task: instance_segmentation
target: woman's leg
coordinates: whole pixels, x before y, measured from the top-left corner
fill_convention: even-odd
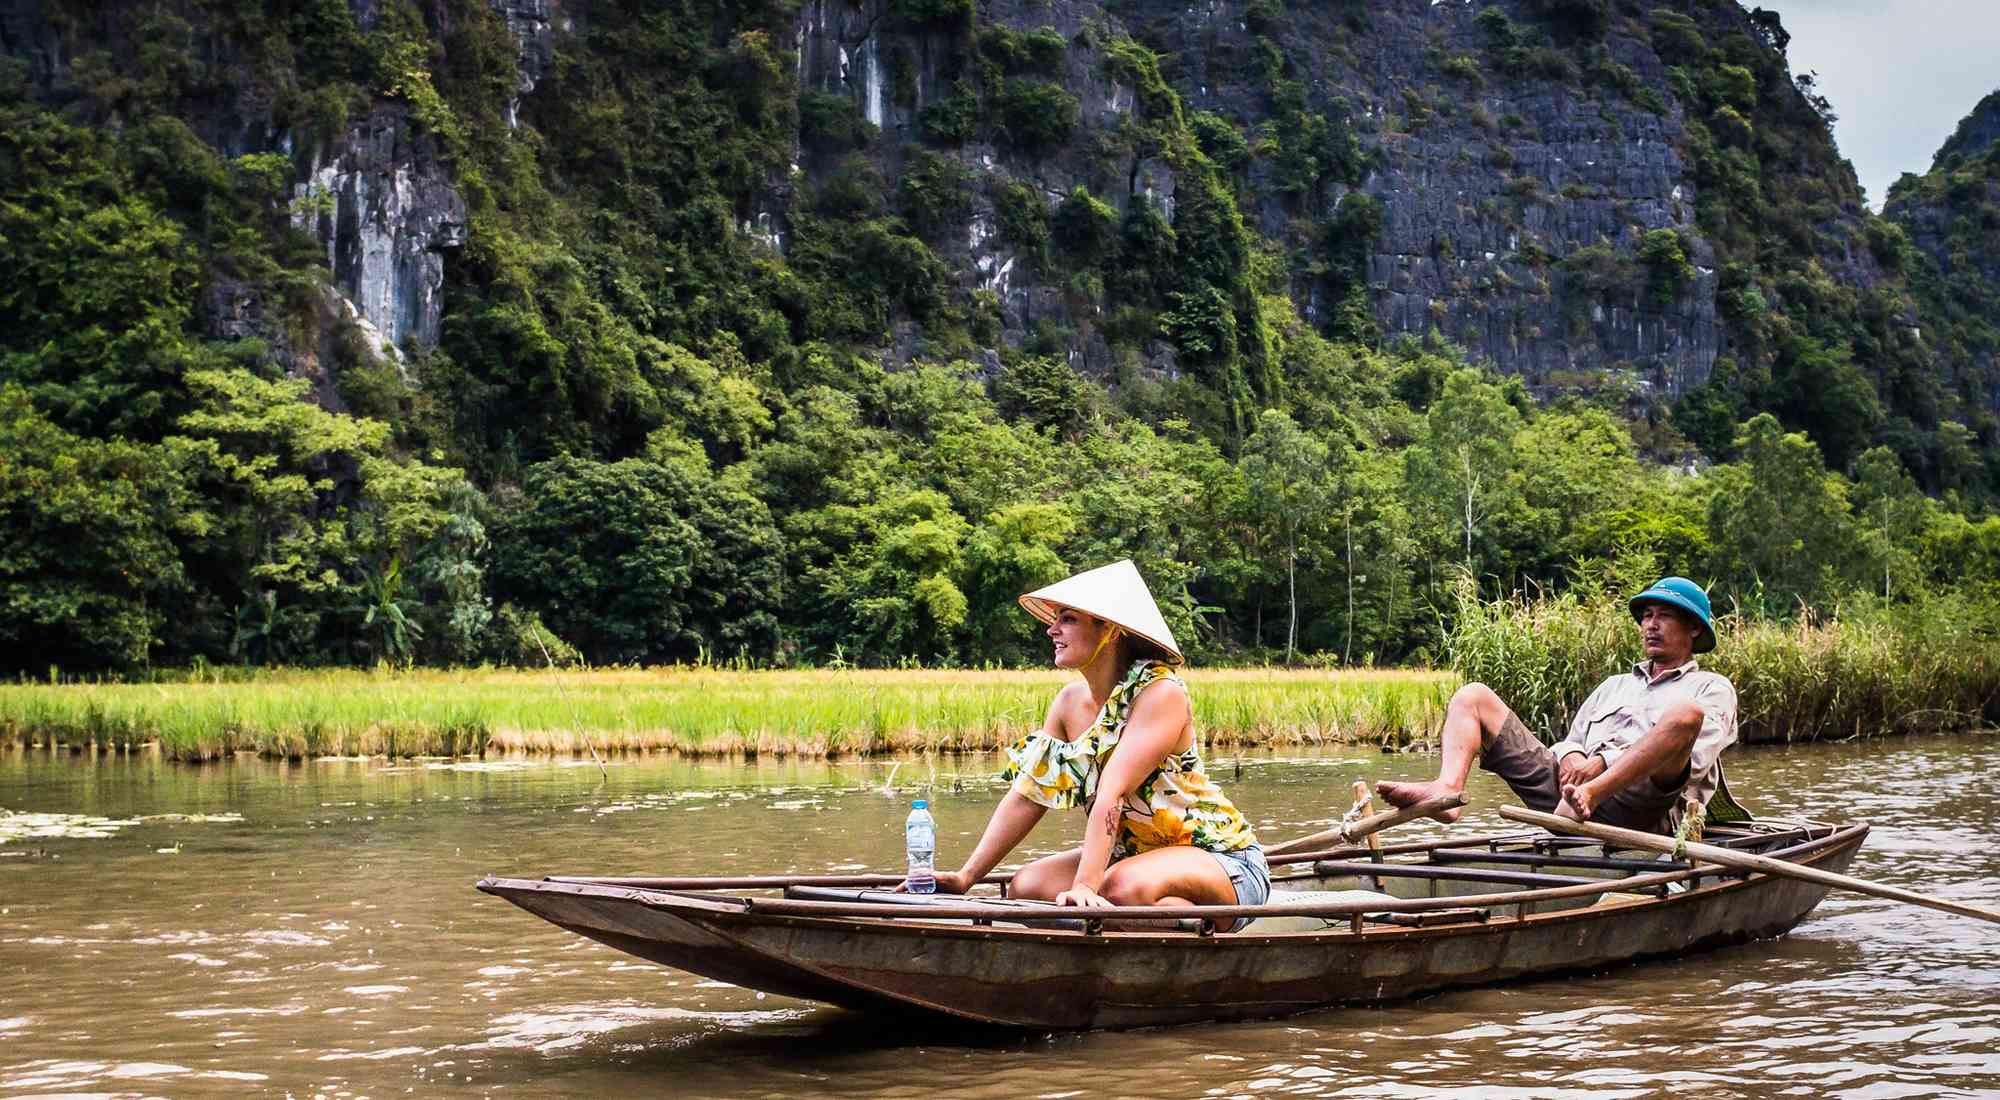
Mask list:
[[[1219,861],[1207,851],[1190,846],[1172,846],[1148,851],[1114,863],[1107,874],[1100,894],[1115,905],[1230,905],[1238,903],[1235,888]]]
[[[1024,866],[1016,873],[1008,890],[1008,897],[1035,900],[1053,901],[1059,893],[1070,888],[1074,881],[1081,853],[1079,848],[1040,858]]]

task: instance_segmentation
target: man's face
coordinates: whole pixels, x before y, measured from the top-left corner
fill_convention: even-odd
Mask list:
[[[1694,642],[1700,630],[1692,616],[1669,605],[1649,602],[1641,606],[1638,619],[1642,640],[1642,653],[1649,660],[1671,666],[1684,663],[1692,656]]]

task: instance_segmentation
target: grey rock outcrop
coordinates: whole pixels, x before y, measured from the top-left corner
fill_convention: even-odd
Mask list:
[[[444,253],[465,243],[466,207],[439,161],[431,142],[414,133],[405,111],[385,104],[354,124],[323,154],[316,154],[306,179],[295,187],[295,218],[323,242],[335,285],[367,325],[376,354],[395,359],[405,341],[423,349],[436,345],[441,321]]]
[[[491,0],[492,9],[497,13],[518,42],[516,95],[507,108],[506,120],[510,129],[518,126],[519,98],[532,92],[553,63],[557,36],[572,30],[572,21],[562,12],[560,0]]]
[[[295,220],[315,233],[326,249],[333,282],[363,339],[380,356],[396,360],[405,343],[422,350],[435,346],[441,329],[444,254],[465,244],[467,209],[433,140],[418,132],[406,110],[394,102],[378,102],[366,117],[353,124],[328,147],[315,151],[307,177],[295,186]],[[514,36],[518,44],[516,96],[507,109],[507,125],[516,126],[519,97],[531,93],[552,64],[558,35],[572,28],[559,0],[491,0],[492,8]],[[372,19],[372,0],[352,0],[358,18],[364,25]]]

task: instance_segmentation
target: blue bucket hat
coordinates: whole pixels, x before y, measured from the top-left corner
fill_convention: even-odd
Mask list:
[[[1698,654],[1713,651],[1716,643],[1710,600],[1702,588],[1690,580],[1677,576],[1670,576],[1655,582],[1652,586],[1631,598],[1628,605],[1635,619],[1640,616],[1642,606],[1647,603],[1657,603],[1671,606],[1691,614],[1699,620],[1701,628],[1694,641],[1693,652]]]

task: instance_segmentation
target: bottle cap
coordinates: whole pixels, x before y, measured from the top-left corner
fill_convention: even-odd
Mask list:
[[[917,799],[912,804],[914,809],[927,809],[927,801],[923,799]]]

